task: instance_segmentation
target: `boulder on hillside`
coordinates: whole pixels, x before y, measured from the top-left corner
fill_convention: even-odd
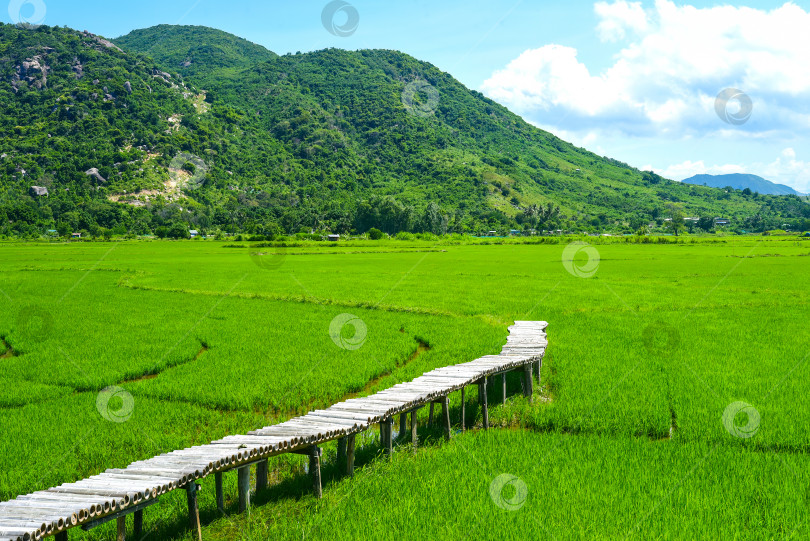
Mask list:
[[[124,83],[124,87],[126,91],[130,94],[132,94],[132,86],[129,80]]]
[[[47,87],[47,75],[51,68],[45,64],[41,56],[37,55],[22,62],[16,67],[11,79],[12,90],[16,93],[19,91],[19,85],[21,81],[25,81],[29,86],[40,90]]]
[[[94,177],[99,183],[106,183],[106,179],[102,176],[100,174],[98,169],[96,168],[92,168],[87,171],[84,173],[88,176]]]
[[[43,196],[48,196],[48,190],[46,187],[38,186],[31,186],[29,190],[29,194],[36,197]]]

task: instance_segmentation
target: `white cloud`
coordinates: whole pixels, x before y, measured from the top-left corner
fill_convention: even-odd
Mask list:
[[[595,74],[579,58],[575,48],[552,44],[526,51],[482,84],[484,93],[530,119],[547,125],[550,118],[565,118],[562,126],[571,131],[599,129],[604,134],[677,138],[688,136],[736,137],[744,133],[752,134],[810,131],[810,31],[810,13],[791,2],[769,11],[743,7],[726,6],[699,8],[687,5],[679,6],[668,0],[657,0],[653,8],[645,10],[640,3],[621,0],[610,3],[598,2],[594,7],[598,20],[597,31],[602,41],[618,41],[621,47],[612,66]],[[747,123],[741,126],[726,124],[714,113],[717,93],[728,87],[740,88],[753,100],[753,113]],[[734,112],[734,102],[729,102],[729,112]]]
[[[648,28],[649,22],[646,14],[640,2],[627,2],[621,1],[610,4],[606,2],[597,2],[594,7],[596,13],[601,19],[597,27],[600,37],[604,41],[618,41],[625,38],[628,29],[638,34],[645,32]]]

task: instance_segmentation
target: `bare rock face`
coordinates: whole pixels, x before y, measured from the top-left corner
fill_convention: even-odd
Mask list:
[[[152,74],[154,78],[158,78],[162,80],[168,84],[171,84],[169,80],[173,77],[169,74],[170,73],[164,72],[158,69],[154,69]]]
[[[74,57],[72,68],[74,75],[76,79],[80,79],[84,76],[83,70],[83,66],[78,58]]]
[[[46,64],[41,55],[37,55],[27,59],[17,66],[11,80],[12,89],[14,93],[18,93],[21,81],[25,81],[31,87],[40,90],[47,87],[47,76],[51,68]]]
[[[48,196],[48,190],[46,187],[36,186],[31,186],[29,190],[29,194],[36,197],[43,196]]]
[[[104,178],[104,177],[100,175],[99,170],[96,168],[92,168],[87,171],[84,173],[88,176],[94,177],[98,183],[104,183],[108,182]]]
[[[132,94],[132,86],[129,80],[124,83],[124,87],[128,94]]]
[[[95,42],[107,48],[115,49],[120,52],[124,51],[111,42],[107,40],[85,30],[82,34],[86,37],[92,38]]]
[[[187,67],[191,66],[192,62],[188,60],[181,62],[180,66],[183,67]]]

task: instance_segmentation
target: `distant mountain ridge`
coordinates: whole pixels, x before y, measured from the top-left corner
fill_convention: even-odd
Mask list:
[[[687,184],[704,185],[709,187],[720,188],[731,187],[738,190],[743,190],[747,188],[754,192],[770,195],[806,195],[786,185],[774,183],[756,175],[735,173],[719,175],[703,174],[695,175],[682,181]]]

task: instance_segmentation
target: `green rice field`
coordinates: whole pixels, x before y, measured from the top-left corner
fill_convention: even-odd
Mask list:
[[[215,510],[212,479],[205,479],[200,497],[204,539],[389,539],[528,538],[553,539],[800,539],[809,537],[810,363],[810,241],[789,237],[669,237],[643,244],[634,238],[444,239],[433,241],[359,241],[281,245],[206,241],[0,243],[0,501],[173,450],[261,427],[352,396],[373,393],[436,368],[499,352],[514,320],[548,320],[549,345],[532,399],[522,398],[518,378],[508,381],[513,398],[501,407],[500,390],[491,388],[490,430],[472,429],[443,443],[440,429],[420,428],[420,450],[402,443],[389,461],[380,455],[376,432],[360,439],[354,478],[338,475],[334,446],[325,446],[323,500],[312,497],[303,456],[289,455],[271,459],[271,484],[247,514],[236,514],[235,475],[226,476],[227,516]],[[189,539],[183,491],[176,491],[145,512],[146,539]],[[113,539],[110,525],[89,532],[71,531],[71,539]],[[476,391],[469,388],[468,414],[478,413]],[[451,396],[451,416],[457,423],[460,397]]]

